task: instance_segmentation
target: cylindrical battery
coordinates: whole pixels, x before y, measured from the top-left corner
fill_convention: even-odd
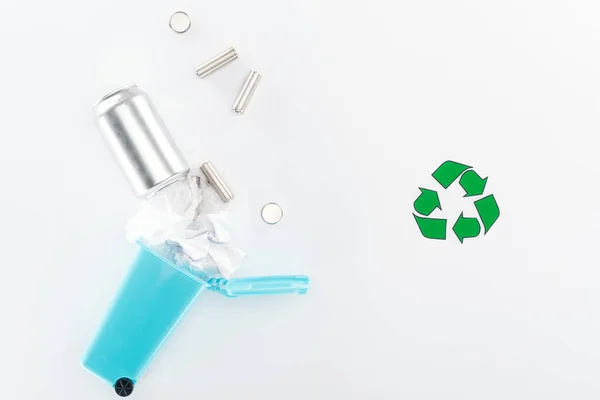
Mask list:
[[[174,142],[165,125],[148,96],[136,86],[132,85],[117,90],[106,95],[94,107],[98,127],[108,146],[131,186],[136,196],[141,197],[147,197],[170,184],[179,180],[186,176],[189,170],[189,166]]]
[[[251,71],[248,76],[233,106],[233,110],[240,115],[244,113],[261,79],[261,74],[256,71]]]
[[[212,185],[224,203],[229,201],[234,198],[234,194],[232,192],[210,162],[206,162],[199,168],[206,177],[208,182],[208,183]]]
[[[203,78],[207,76],[228,64],[238,58],[238,54],[233,47],[232,47],[202,64],[196,68],[196,72],[199,77]]]

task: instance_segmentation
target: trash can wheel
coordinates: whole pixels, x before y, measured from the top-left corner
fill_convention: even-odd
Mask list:
[[[126,397],[130,395],[133,391],[134,387],[134,384],[132,380],[128,378],[124,377],[122,377],[117,380],[114,387],[117,394],[122,397]]]

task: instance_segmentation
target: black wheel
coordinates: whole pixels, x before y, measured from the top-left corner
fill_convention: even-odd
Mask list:
[[[130,395],[133,391],[134,387],[134,384],[132,380],[124,377],[117,380],[114,387],[117,394],[122,397],[126,397]]]

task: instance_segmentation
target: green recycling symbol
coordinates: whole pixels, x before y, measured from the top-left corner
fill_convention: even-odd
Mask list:
[[[482,226],[486,235],[501,214],[493,193],[474,201],[474,205],[479,218],[471,217],[465,217],[463,211],[454,223],[452,230],[462,244],[465,238],[474,238],[480,235]],[[422,234],[425,238],[442,240],[446,240],[447,223],[446,219],[427,217],[436,209],[442,209],[438,193],[434,190],[419,187],[420,193],[414,203],[415,212],[413,215]],[[465,192],[465,197],[483,196],[488,178],[481,178],[470,166],[451,161],[445,161],[432,174],[433,178],[446,190],[456,179]]]

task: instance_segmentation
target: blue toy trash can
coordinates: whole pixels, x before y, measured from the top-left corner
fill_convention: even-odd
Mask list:
[[[82,362],[84,367],[113,386],[119,396],[128,396],[159,348],[185,313],[203,290],[207,289],[232,298],[261,295],[292,294],[306,294],[309,282],[308,277],[301,275],[253,277],[226,280],[222,278],[207,279],[200,274],[196,275],[179,267],[146,247],[142,246],[132,266],[129,274],[122,286],[105,320],[88,350]]]

